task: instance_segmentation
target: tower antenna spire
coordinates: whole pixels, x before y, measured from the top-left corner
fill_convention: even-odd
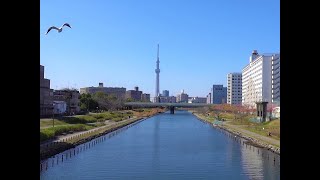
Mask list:
[[[159,76],[160,72],[159,63],[160,63],[159,58],[159,45],[158,43],[157,54],[156,69],[155,68],[156,76],[156,87],[155,98],[155,102],[159,102],[159,95],[160,97],[159,88]]]

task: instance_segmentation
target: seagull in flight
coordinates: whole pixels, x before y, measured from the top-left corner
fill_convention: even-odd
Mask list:
[[[70,28],[72,27],[67,23],[65,23],[59,28],[58,28],[54,26],[52,26],[47,30],[46,35],[48,34],[50,30],[55,29],[60,33],[62,30],[64,26],[66,26]]]

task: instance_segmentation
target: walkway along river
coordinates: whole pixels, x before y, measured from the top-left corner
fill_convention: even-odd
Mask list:
[[[246,144],[244,139],[239,138],[223,130],[214,128],[210,125],[199,120],[193,115],[186,111],[176,111],[174,115],[168,112],[134,123],[69,150],[63,152],[41,162],[40,167],[40,179],[155,179],[262,179],[280,179],[280,156],[270,151]]]

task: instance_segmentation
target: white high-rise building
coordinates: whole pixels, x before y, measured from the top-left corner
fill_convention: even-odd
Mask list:
[[[229,73],[227,76],[227,103],[230,104],[241,104],[242,100],[242,74],[240,73]]]
[[[272,102],[275,104],[280,105],[280,55],[272,57]]]
[[[259,55],[255,49],[251,55],[249,64],[243,68],[242,73],[242,105],[248,105],[254,107],[256,106],[256,102],[267,101],[265,102],[272,103],[273,92],[275,96],[278,91],[275,84],[274,86],[275,90],[272,90],[272,84],[274,79],[274,83],[277,84],[278,82],[275,78],[279,79],[279,86],[280,84],[280,72],[278,77],[272,75],[274,67],[274,72],[278,71],[275,68],[279,65],[279,71],[280,69],[280,54],[274,53],[276,54],[265,54]],[[278,60],[275,59],[279,59],[279,64],[276,63]],[[280,98],[280,93],[278,93],[278,94]],[[280,85],[279,88],[280,90]]]

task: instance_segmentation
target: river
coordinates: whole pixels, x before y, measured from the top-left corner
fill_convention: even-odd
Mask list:
[[[140,122],[121,129],[61,153],[42,162],[41,164],[40,179],[44,180],[51,179],[103,180],[108,179],[162,179],[171,179],[175,180],[180,179],[213,179],[224,180],[237,179],[241,180],[254,179],[265,179],[267,180],[280,179],[280,156],[264,149],[245,144],[245,140],[225,132],[199,120],[189,112],[185,111],[176,111],[174,115],[168,112],[154,116]]]

